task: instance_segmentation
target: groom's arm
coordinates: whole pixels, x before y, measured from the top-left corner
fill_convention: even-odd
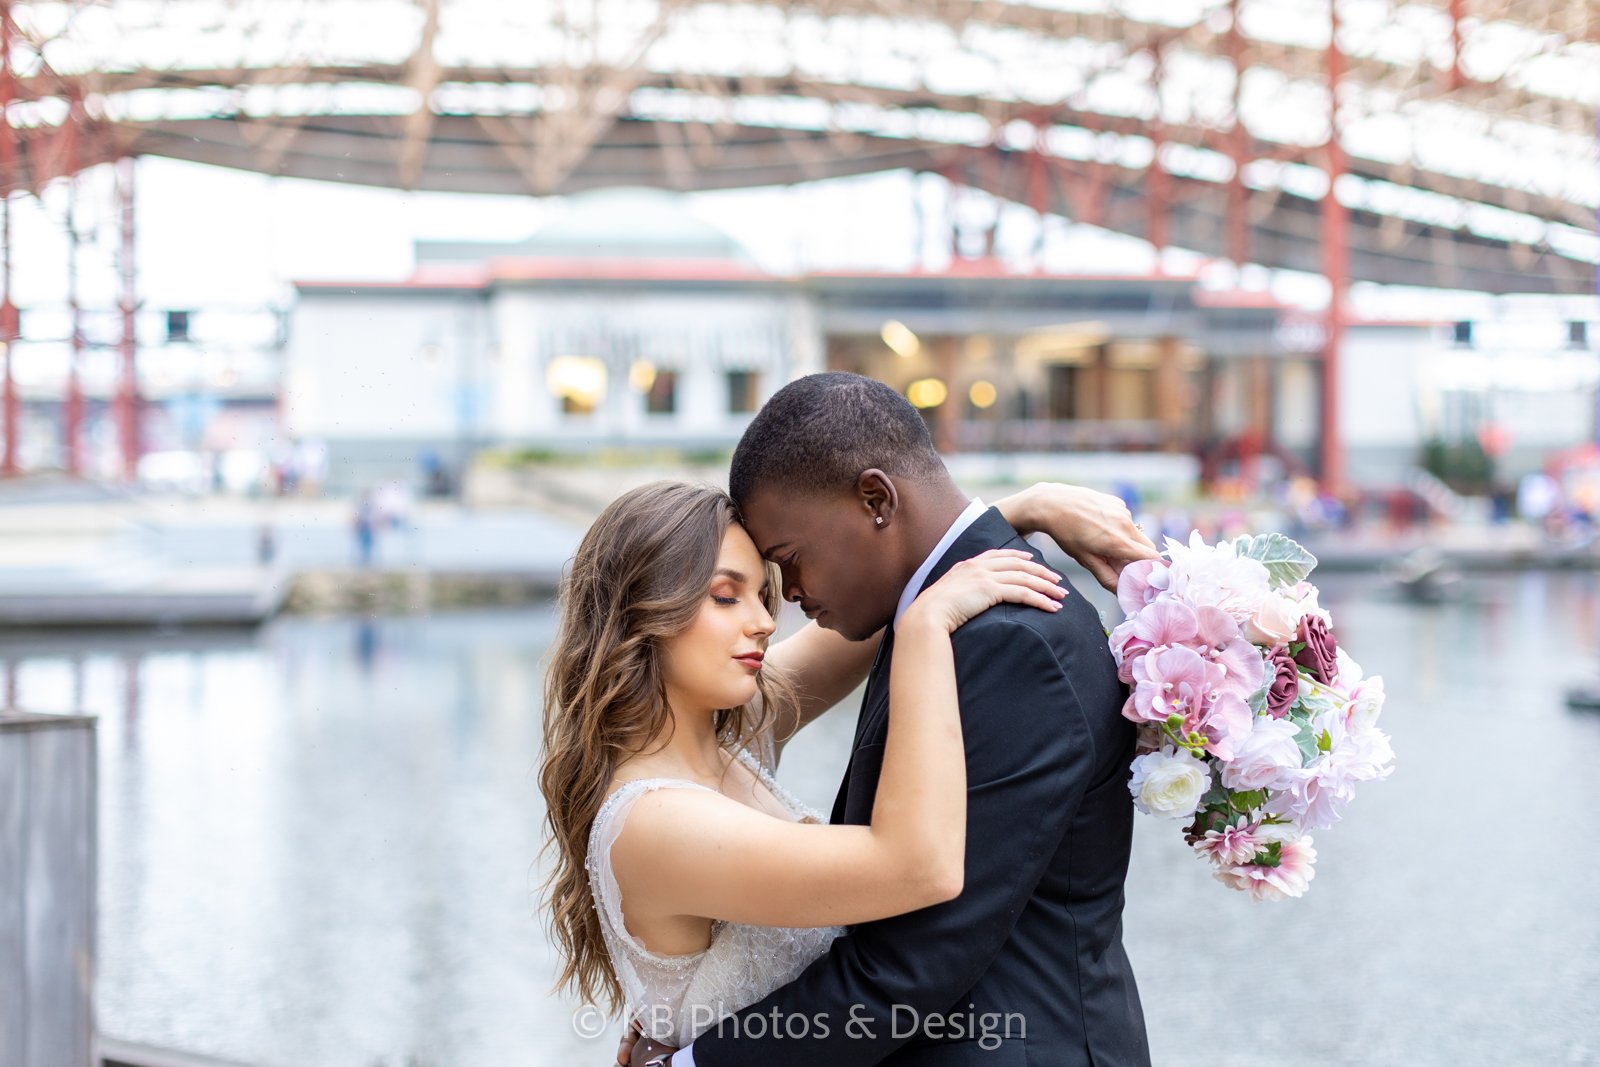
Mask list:
[[[1011,609],[1002,608],[956,632],[954,641],[968,769],[968,843],[963,894],[948,903],[856,927],[792,982],[708,1031],[690,1046],[696,1067],[815,1065],[823,1055],[829,1067],[876,1064],[911,1038],[906,1021],[945,1011],[977,983],[1005,943],[1022,908],[1035,889],[1089,785],[1095,763],[1091,733],[1071,683],[1049,644]]]

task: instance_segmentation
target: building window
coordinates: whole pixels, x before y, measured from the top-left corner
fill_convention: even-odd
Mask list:
[[[607,390],[607,370],[603,362],[591,357],[561,356],[551,360],[547,370],[547,385],[551,392],[560,399],[562,413],[568,415],[589,415],[595,412]]]
[[[741,370],[727,372],[727,410],[729,414],[753,414],[758,408],[760,377],[759,372]]]
[[[657,415],[668,415],[675,414],[677,409],[678,372],[670,370],[657,370],[654,379],[645,397],[645,408],[647,413]]]
[[[1078,416],[1078,397],[1080,390],[1081,368],[1072,365],[1050,364],[1047,371],[1045,417],[1053,421],[1064,421],[1071,420]]]
[[[1453,343],[1458,346],[1471,346],[1473,342],[1473,325],[1471,321],[1458,321],[1453,324]]]
[[[1586,349],[1588,345],[1588,322],[1583,320],[1568,321],[1568,347],[1572,349]]]

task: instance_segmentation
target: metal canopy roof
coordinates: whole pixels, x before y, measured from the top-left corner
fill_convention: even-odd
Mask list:
[[[1299,270],[1321,269],[1319,202],[1330,186],[1349,212],[1350,279],[1499,291],[1593,292],[1600,174],[1594,151],[1595,110],[1600,101],[1600,5],[1593,0],[1454,0],[1368,4],[1339,0],[1338,49],[1330,49],[1328,0],[1051,0],[1037,4],[931,0],[810,0],[782,5],[671,0],[557,0],[514,5],[472,0],[1,3],[15,23],[11,120],[19,142],[0,179],[10,189],[35,187],[66,169],[67,153],[76,168],[128,154],[151,154],[276,174],[411,189],[546,195],[625,184],[696,190],[772,185],[906,168],[933,172],[1044,211],[1211,255]],[[1337,153],[1328,150],[1330,65],[1338,74]]]

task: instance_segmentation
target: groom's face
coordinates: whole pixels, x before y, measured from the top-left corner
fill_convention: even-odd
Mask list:
[[[872,512],[853,494],[814,495],[762,489],[753,494],[743,508],[744,525],[764,558],[778,564],[782,577],[781,592],[784,599],[799,604],[809,618],[851,640],[866,640],[892,620],[904,580],[896,580],[890,531],[877,529]]]

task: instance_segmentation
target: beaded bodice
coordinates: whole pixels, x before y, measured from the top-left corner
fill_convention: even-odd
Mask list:
[[[700,783],[671,777],[627,781],[608,796],[598,812],[591,831],[587,869],[611,963],[626,1000],[629,1016],[640,1020],[646,1035],[681,1048],[722,1018],[758,1000],[795,977],[826,950],[842,928],[783,928],[714,921],[708,948],[686,955],[665,955],[651,952],[625,928],[620,890],[611,866],[611,850],[636,799],[658,788],[710,789]],[[734,753],[797,821],[822,822],[821,817],[779,785],[773,774],[774,747],[770,734],[760,737],[761,760],[744,747]]]

